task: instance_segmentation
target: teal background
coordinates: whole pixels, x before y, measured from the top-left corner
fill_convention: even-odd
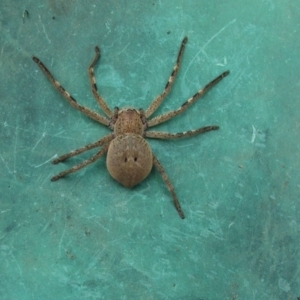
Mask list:
[[[0,129],[0,299],[185,299],[189,300],[240,299],[297,299],[300,295],[299,139],[300,48],[300,5],[295,1],[280,0],[210,1],[162,1],[81,1],[77,0],[19,1],[2,0],[0,4],[0,78],[1,94]],[[104,159],[55,183],[50,182],[51,177],[90,156],[93,150],[58,166],[51,165],[52,158],[97,140],[109,131],[72,108],[51,85],[31,58],[34,54],[43,61],[66,89],[82,104],[99,111],[91,91],[87,69],[93,58],[95,45],[100,45],[102,52],[101,62],[96,72],[99,90],[110,106],[145,108],[163,90],[174,64],[181,40],[185,36],[189,37],[180,73],[172,91],[156,115],[177,108],[201,87],[228,68],[232,73],[185,113],[156,128],[163,131],[178,132],[209,125],[220,125],[220,130],[192,138],[173,141],[150,141],[152,148],[172,180],[186,216],[185,220],[180,219],[173,205],[171,197],[159,173],[155,169],[145,181],[132,190],[125,189],[111,178],[106,169]],[[26,8],[30,16],[21,17]]]

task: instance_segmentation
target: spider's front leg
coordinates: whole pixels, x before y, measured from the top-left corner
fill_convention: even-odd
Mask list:
[[[185,111],[200,98],[205,94],[218,83],[225,77],[229,75],[230,73],[229,71],[225,71],[210,82],[203,88],[199,90],[199,91],[186,101],[176,110],[170,111],[166,113],[153,118],[149,120],[148,121],[148,127],[152,127],[165,122],[184,112]]]
[[[89,75],[93,94],[97,101],[100,106],[107,116],[111,118],[113,115],[113,113],[109,107],[104,99],[99,95],[97,86],[96,79],[94,73],[94,68],[100,58],[101,54],[100,49],[97,45],[95,48],[95,50],[96,54],[94,59],[89,67]]]
[[[171,90],[177,75],[179,71],[183,55],[185,48],[186,42],[187,44],[188,38],[186,37],[185,36],[181,43],[180,50],[179,50],[177,58],[176,63],[169,78],[164,90],[163,93],[158,96],[157,97],[146,110],[145,113],[146,118],[149,118],[158,108],[170,92]]]
[[[78,103],[73,96],[70,95],[65,89],[54,77],[48,69],[42,62],[39,58],[38,58],[34,56],[32,58],[34,62],[38,63],[37,64],[50,81],[52,83],[56,90],[58,90],[65,98],[70,104],[71,106],[80,111],[89,117],[102,124],[108,126],[109,124],[109,119],[97,113],[86,107],[79,104]]]

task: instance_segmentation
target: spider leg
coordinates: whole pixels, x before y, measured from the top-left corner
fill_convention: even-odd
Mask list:
[[[53,85],[66,99],[71,105],[71,106],[80,111],[91,118],[100,123],[107,126],[109,125],[109,119],[93,111],[86,107],[79,105],[75,99],[75,98],[70,95],[53,76],[49,70],[47,68],[37,57],[33,56],[32,59],[36,62],[43,72],[48,78]]]
[[[146,131],[145,133],[145,137],[149,138],[162,139],[176,139],[186,137],[190,137],[209,131],[214,130],[218,130],[219,128],[219,126],[214,125],[212,126],[208,126],[204,127],[194,130],[190,130],[185,132],[175,133],[164,132],[152,131]]]
[[[214,86],[230,73],[229,71],[225,71],[206,85],[203,89],[200,90],[189,99],[181,105],[181,107],[176,110],[163,114],[154,118],[153,118],[147,122],[148,127],[156,126],[157,125],[167,121],[178,115],[182,113],[196,101],[206,93]]]
[[[81,163],[69,169],[62,172],[51,178],[51,181],[55,181],[69,174],[77,171],[94,162],[97,160],[107,152],[109,145],[109,143],[106,145],[98,152],[89,159],[84,161]]]
[[[181,218],[184,219],[185,217],[174,189],[174,187],[171,182],[165,171],[163,167],[155,155],[153,153],[153,163],[160,173],[172,196],[174,201],[175,206]]]
[[[158,96],[151,104],[146,110],[145,113],[146,118],[149,118],[158,108],[161,104],[162,102],[169,93],[170,92],[177,75],[180,67],[186,43],[187,43],[188,39],[186,36],[182,41],[180,49],[178,54],[176,63],[171,74],[163,92],[163,93]]]
[[[103,98],[98,94],[98,90],[94,73],[94,68],[100,57],[100,49],[97,45],[95,48],[95,50],[96,54],[94,59],[89,67],[89,75],[91,83],[92,89],[93,94],[97,101],[100,106],[107,116],[112,117],[113,113]]]
[[[109,142],[115,137],[114,133],[112,133],[108,135],[93,143],[91,143],[85,146],[78,149],[72,151],[59,157],[52,161],[53,164],[57,164],[66,160],[70,158],[78,155],[84,152],[101,146]]]

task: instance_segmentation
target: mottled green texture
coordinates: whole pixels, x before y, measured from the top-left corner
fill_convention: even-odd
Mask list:
[[[299,180],[300,157],[299,153],[300,35],[300,4],[286,0],[206,1],[84,1],[76,0],[16,1],[2,0],[0,4],[0,88],[1,94],[0,129],[0,300],[23,299],[183,299],[187,300],[278,299],[296,299],[300,297]],[[86,69],[94,57],[94,46],[100,45],[102,53],[101,64],[95,71],[100,92],[110,106],[145,108],[163,90],[175,62],[178,49],[183,36],[189,36],[180,74],[170,95],[156,114],[177,108],[202,86],[227,69],[232,73],[187,112],[155,129],[177,132],[209,125],[220,125],[220,130],[189,139],[174,141],[150,141],[153,149],[171,178],[186,216],[184,221],[178,216],[169,193],[159,173],[155,171],[142,183],[132,190],[125,189],[108,175],[104,159],[58,182],[49,182],[52,176],[90,156],[94,150],[59,166],[49,163],[53,157],[96,141],[109,131],[76,111],[56,92],[31,58],[34,54],[45,63],[61,83],[81,104],[97,110],[97,103],[93,98]],[[21,17],[25,8],[30,16]]]

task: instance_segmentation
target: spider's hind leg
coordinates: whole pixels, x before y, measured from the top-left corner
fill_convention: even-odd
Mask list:
[[[106,144],[104,147],[89,159],[84,161],[81,163],[69,169],[62,172],[51,178],[51,181],[55,181],[69,174],[77,171],[94,162],[97,160],[107,152],[109,145],[110,144]]]
[[[102,138],[96,142],[92,143],[78,149],[72,151],[59,157],[52,161],[53,164],[57,164],[66,160],[70,158],[78,155],[84,152],[101,146],[109,142],[115,137],[114,133],[112,133]]]
[[[185,217],[184,212],[183,212],[180,204],[174,189],[174,187],[171,182],[165,171],[163,167],[155,155],[153,153],[153,163],[160,173],[172,196],[174,201],[174,203],[179,215],[183,220]]]

